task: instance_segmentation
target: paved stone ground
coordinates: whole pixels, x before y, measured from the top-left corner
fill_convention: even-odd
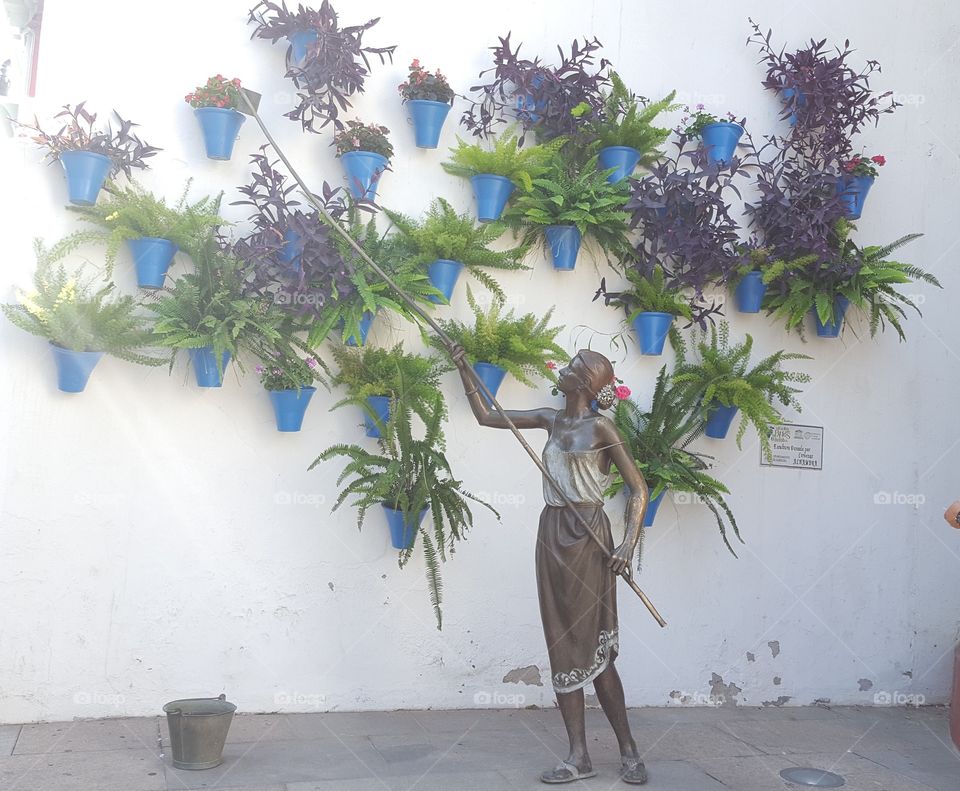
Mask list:
[[[538,772],[564,758],[566,745],[561,717],[555,710],[476,710],[235,716],[221,767],[204,771],[175,770],[171,767],[165,721],[161,718],[116,719],[0,726],[0,790],[5,791],[151,791],[212,788],[254,791],[497,791],[547,788],[537,781]],[[794,765],[823,767],[845,776],[847,791],[959,791],[960,757],[949,739],[946,708],[749,708],[633,709],[629,717],[650,772],[650,791],[764,791],[797,788],[780,780],[778,770]],[[588,710],[587,719],[597,777],[568,787],[601,791],[628,787],[618,781],[616,744],[600,710]],[[158,750],[158,734],[167,750]]]

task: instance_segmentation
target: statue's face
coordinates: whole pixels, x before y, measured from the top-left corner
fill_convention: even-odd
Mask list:
[[[558,372],[558,389],[565,394],[574,392],[580,389],[587,387],[589,383],[589,376],[585,365],[578,354],[569,363]]]

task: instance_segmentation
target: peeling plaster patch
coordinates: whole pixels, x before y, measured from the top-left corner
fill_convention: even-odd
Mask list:
[[[774,701],[763,701],[762,704],[765,707],[771,706],[776,707],[780,707],[791,700],[791,696],[780,696]]]
[[[817,698],[812,701],[812,705],[824,707],[828,709],[831,703],[831,698]]]
[[[862,678],[858,680],[859,687],[859,691],[869,691],[873,686],[873,682],[868,679]]]
[[[913,678],[913,672],[911,671],[905,671],[901,674],[904,676],[911,679]]]
[[[331,582],[328,582],[328,587],[332,592],[334,589],[334,585],[331,580]]]
[[[767,645],[770,649],[772,654],[772,658],[776,658],[780,652],[780,644],[778,640],[768,641]]]
[[[737,707],[737,702],[736,698],[743,690],[734,683],[725,684],[723,679],[720,675],[713,673],[710,683],[711,689],[711,694],[714,699],[721,701],[721,707]]]
[[[748,662],[755,662],[756,660],[755,654],[751,652],[746,652],[746,655]]]
[[[516,668],[508,672],[502,679],[503,683],[522,683],[528,685],[543,686],[540,669],[535,665],[532,665],[524,667]]]
[[[778,686],[781,685],[782,681],[781,677],[777,676],[776,675],[773,679],[773,684]]]

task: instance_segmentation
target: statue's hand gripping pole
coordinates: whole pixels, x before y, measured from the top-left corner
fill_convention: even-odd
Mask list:
[[[300,188],[306,199],[332,229],[337,232],[361,259],[392,288],[399,298],[433,330],[451,356],[457,346],[431,316],[427,313],[393,281],[391,277],[368,255],[345,229],[332,217],[307,186],[278,145],[257,112],[260,96],[247,89],[240,89],[245,108],[238,108],[255,119],[267,140]],[[531,459],[565,502],[579,523],[608,559],[613,555],[597,535],[546,469],[541,459],[525,439],[497,401],[489,389],[470,366],[465,366],[475,385],[486,397]],[[646,595],[634,580],[629,565],[619,575],[637,595],[660,626],[666,626],[666,622]]]

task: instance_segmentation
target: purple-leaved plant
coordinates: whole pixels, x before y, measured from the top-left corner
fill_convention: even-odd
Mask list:
[[[602,73],[610,63],[602,57],[595,65],[595,55],[602,46],[597,39],[572,42],[568,56],[559,45],[560,64],[556,66],[544,65],[538,56],[532,60],[520,57],[521,44],[512,50],[509,33],[499,39],[499,45],[492,47],[494,67],[481,72],[479,76],[491,75],[488,82],[472,86],[470,90],[475,98],[465,97],[471,104],[461,117],[461,124],[477,137],[491,137],[501,124],[518,121],[524,132],[535,131],[541,142],[564,136],[575,136],[603,112],[605,98],[603,89],[609,86],[609,79]]]
[[[333,231],[316,210],[303,211],[299,202],[290,197],[296,185],[286,186],[287,177],[278,171],[263,152],[250,157],[254,167],[250,184],[239,188],[245,199],[233,204],[252,206],[255,210],[249,219],[253,225],[252,233],[227,245],[246,266],[246,283],[250,293],[268,297],[301,318],[318,317],[332,300],[350,294],[354,289],[346,262],[332,239]],[[321,193],[315,196],[335,220],[342,220],[350,210],[343,190],[324,182]],[[279,257],[286,244],[292,244],[300,264],[295,267]],[[354,205],[369,210],[369,206]]]
[[[891,112],[900,105],[894,99],[891,90],[877,95],[870,87],[870,77],[882,70],[877,60],[868,60],[858,71],[850,63],[852,52],[848,39],[842,48],[828,49],[826,40],[811,40],[807,46],[788,53],[784,47],[777,51],[771,44],[772,31],[763,34],[759,26],[751,19],[753,32],[746,42],[758,46],[767,71],[762,83],[766,88],[778,92],[785,105],[781,115],[785,119],[791,116],[796,120],[782,147],[802,151],[811,159],[826,167],[838,165],[840,161],[849,158],[853,149],[852,138],[870,124],[876,125],[880,116]]]
[[[285,116],[301,123],[305,131],[318,132],[331,123],[338,130],[344,127],[339,114],[352,106],[348,97],[363,92],[365,81],[370,72],[370,55],[377,55],[381,62],[391,61],[396,46],[372,47],[363,45],[363,34],[379,22],[379,18],[374,18],[361,25],[341,26],[336,12],[328,0],[323,0],[318,11],[300,4],[296,12],[289,11],[285,2],[278,3],[262,0],[249,11],[249,22],[256,25],[251,38],[257,37],[275,42],[296,33],[316,32],[317,38],[309,47],[305,62],[298,64],[289,64],[287,75],[297,88],[298,105]]]

